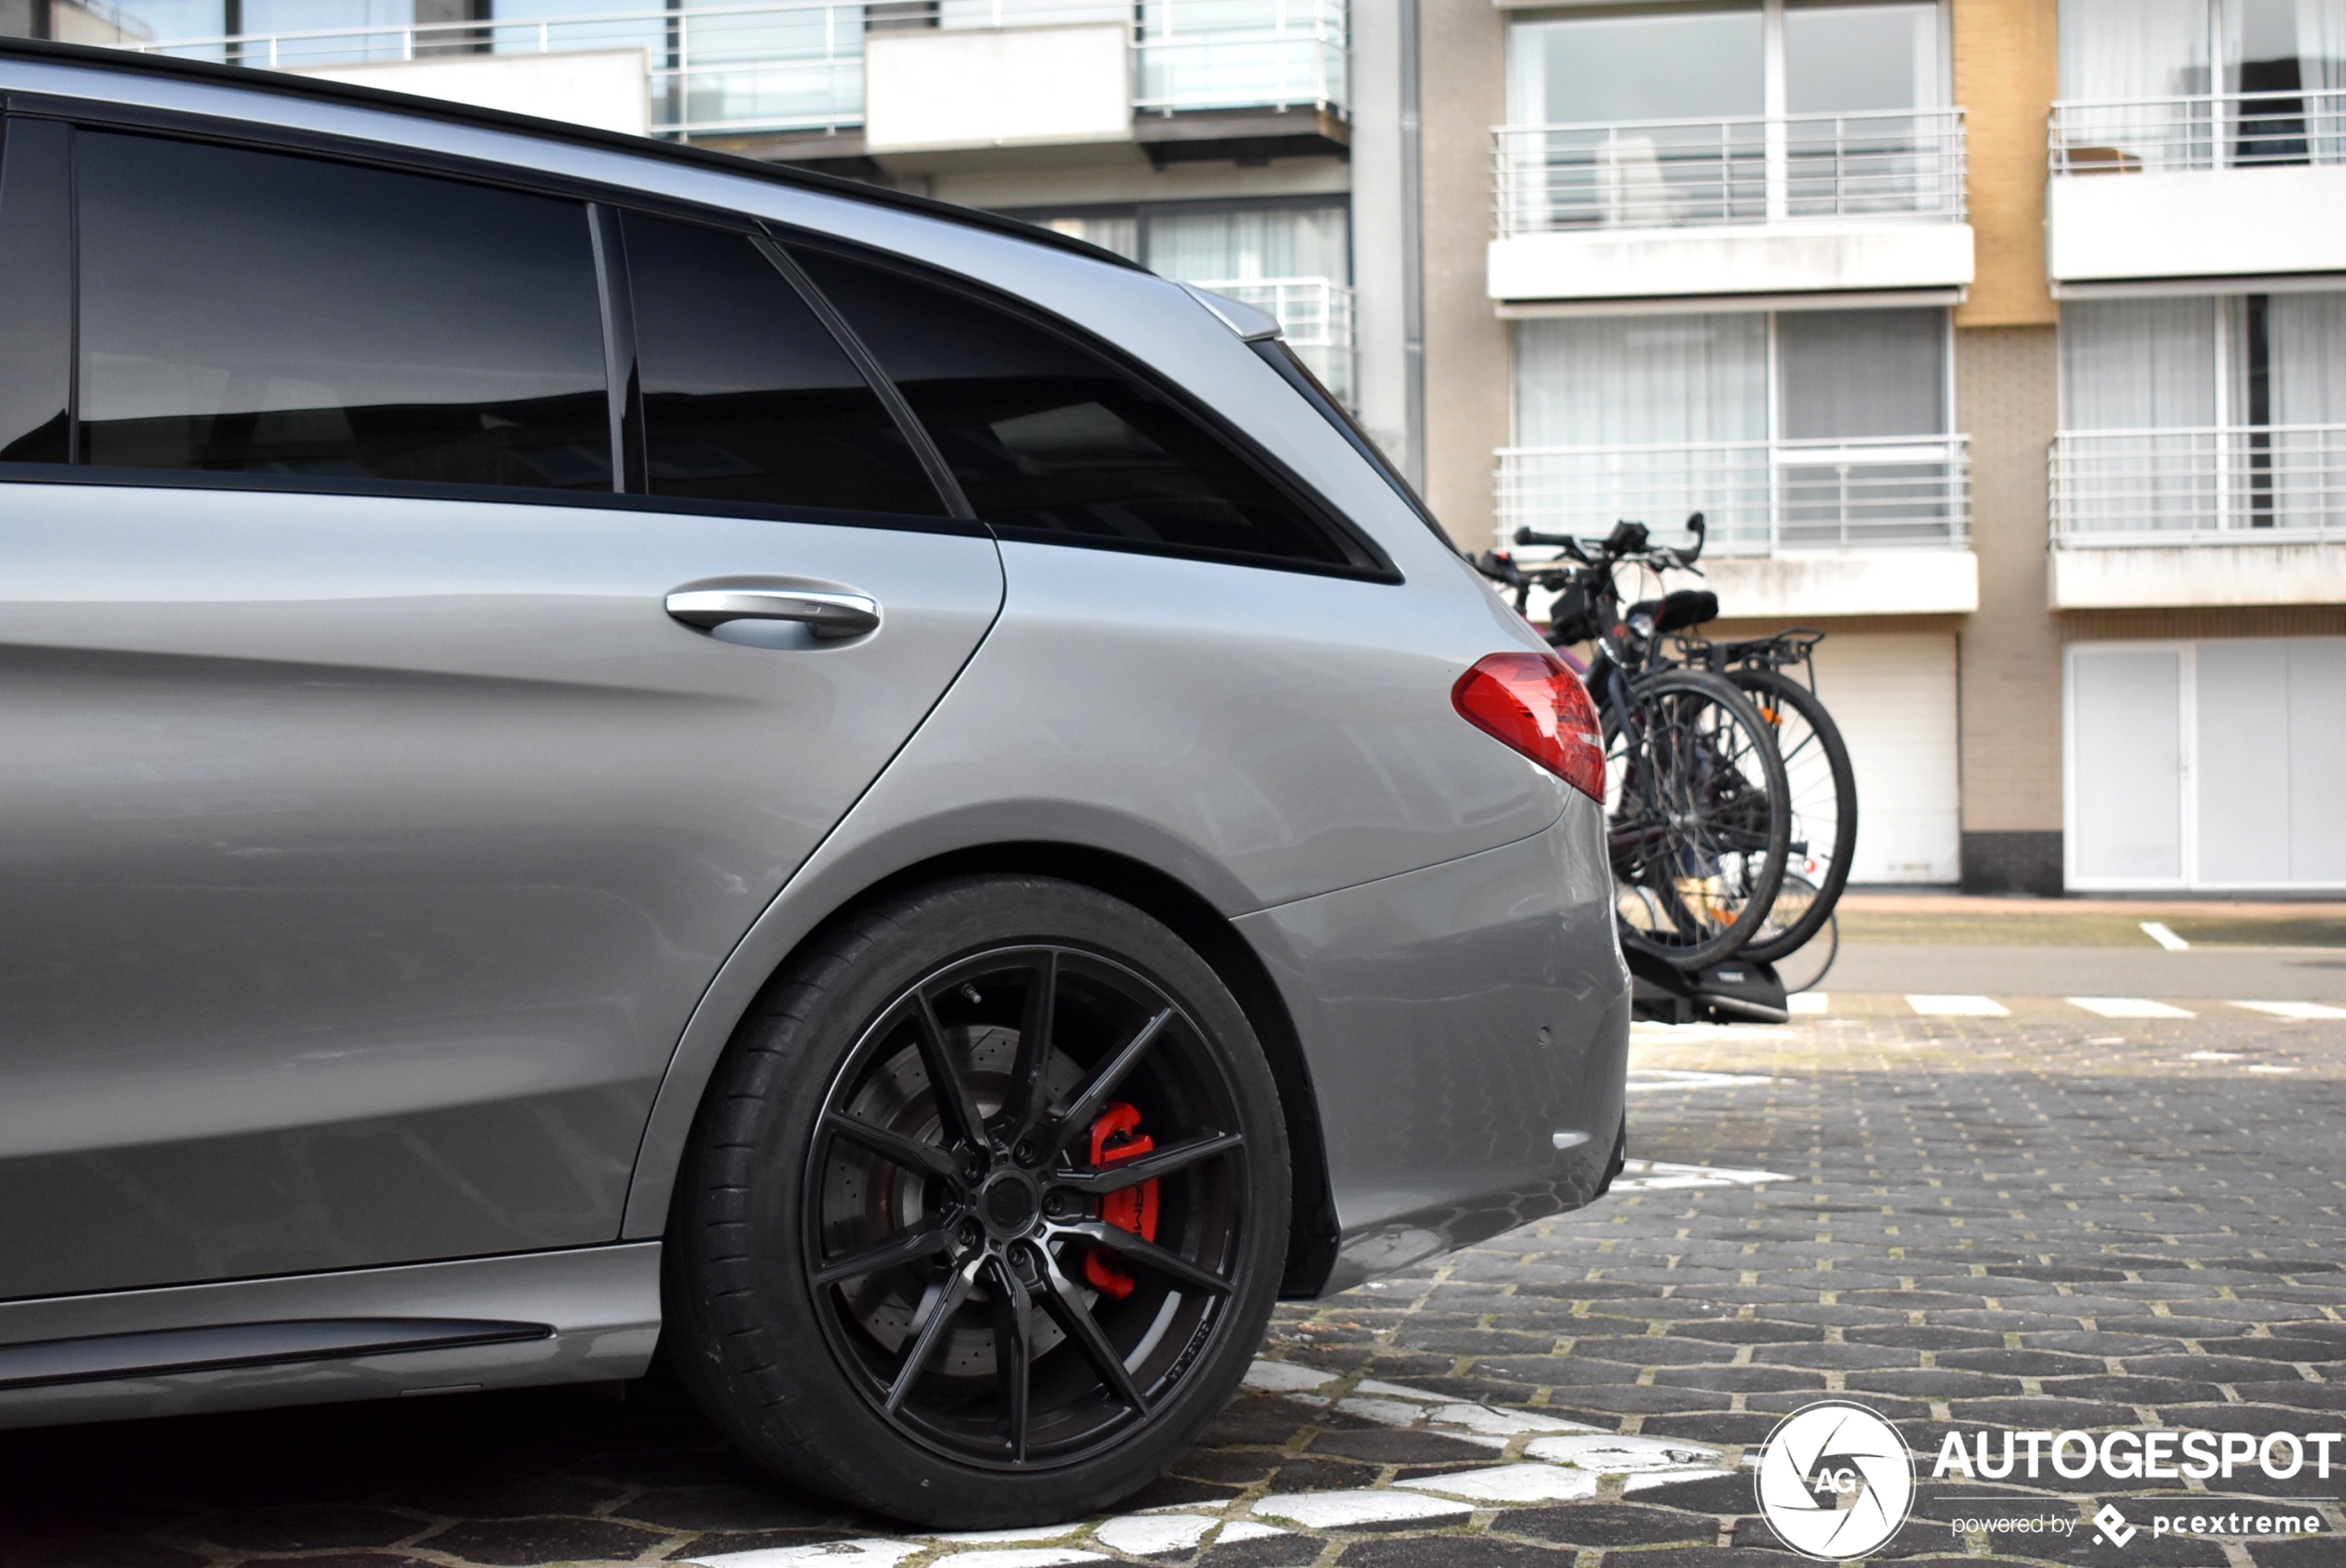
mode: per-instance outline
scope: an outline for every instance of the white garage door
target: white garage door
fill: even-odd
[[[1959,877],[1960,820],[1956,645],[1953,633],[1833,633],[1817,647],[1819,691],[1849,744],[1859,796],[1859,825],[1851,880],[1857,883],[1953,883]]]
[[[2072,645],[2067,653],[2067,842],[2069,885],[2079,888],[2282,889],[2346,887],[2346,815],[2336,809],[2346,789],[2346,637]]]

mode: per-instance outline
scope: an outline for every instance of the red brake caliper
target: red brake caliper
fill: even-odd
[[[1136,1131],[1143,1117],[1130,1104],[1112,1103],[1093,1125],[1090,1137],[1091,1165],[1094,1168],[1143,1155],[1154,1150],[1153,1140]],[[1158,1181],[1149,1180],[1106,1195],[1100,1200],[1100,1217],[1106,1222],[1154,1242],[1158,1222]],[[1136,1281],[1112,1265],[1110,1251],[1095,1247],[1086,1254],[1084,1268],[1086,1281],[1107,1296],[1121,1301],[1136,1289]]]

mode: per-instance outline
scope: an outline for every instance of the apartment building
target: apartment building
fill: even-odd
[[[1425,470],[1431,501],[1460,539],[1479,548],[1522,526],[1592,533],[1632,516],[1669,536],[1696,509],[1711,520],[1710,574],[1735,634],[1799,623],[1826,627],[1820,679],[1850,735],[1863,804],[1856,878],[2026,890],[2333,889],[2345,884],[2346,609],[2346,4],[2339,0],[1701,0],[1645,5],[1421,0],[1424,227]]]
[[[1043,222],[1272,311],[1331,388],[1349,399],[1355,380],[1349,39],[1342,0],[0,0],[0,30],[330,78],[698,144],[920,191]]]
[[[1471,551],[1525,527],[1599,533],[1631,516],[1668,537],[1701,510],[1727,635],[1821,625],[1820,681],[1850,736],[1864,805],[1856,878],[2028,891],[2346,887],[2346,0],[0,0],[0,28],[329,76],[721,147],[1023,215],[1270,309]]]

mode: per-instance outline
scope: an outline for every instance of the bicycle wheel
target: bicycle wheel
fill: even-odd
[[[1736,953],[1757,935],[1784,877],[1790,838],[1787,778],[1766,723],[1744,694],[1720,677],[1698,671],[1667,669],[1640,678],[1630,687],[1629,712],[1606,711],[1608,849],[1620,897],[1616,899],[1622,942],[1687,969],[1706,967]]]
[[[1776,670],[1746,669],[1731,671],[1728,678],[1747,694],[1772,735],[1787,773],[1791,815],[1790,869],[1815,888],[1803,911],[1785,911],[1743,949],[1746,958],[1774,963],[1803,948],[1831,917],[1849,876],[1857,829],[1857,798],[1853,768],[1844,738],[1821,702],[1801,682]]]
[[[1829,971],[1837,955],[1837,919],[1830,911],[1820,927],[1796,948],[1784,949],[1781,957],[1768,959],[1787,995],[1813,989]],[[1747,959],[1806,917],[1820,890],[1796,871],[1787,871],[1774,903],[1761,925],[1759,936],[1737,957]],[[1791,853],[1796,865],[1800,858],[1796,842]]]

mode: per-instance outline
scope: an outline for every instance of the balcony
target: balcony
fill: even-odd
[[[2346,90],[2309,90],[2057,103],[2050,123],[2049,270],[2058,293],[2117,292],[2147,280],[2237,280],[2346,272]]]
[[[1713,586],[1736,616],[1968,613],[1978,606],[1976,561],[1969,549],[1970,468],[1966,436],[1501,450],[1496,455],[1499,548],[1508,549],[1516,528],[1600,536],[1623,518],[1644,522],[1672,538],[1688,513],[1703,511],[1709,526],[1705,562]]]
[[[2060,432],[2050,451],[2051,602],[2064,609],[2346,602],[2346,425]]]
[[[1965,147],[1963,110],[1950,109],[1841,115],[1497,127],[1493,132],[1495,233],[1489,258],[1489,293],[1503,301],[1934,291],[1949,300],[1972,279],[1972,235],[1965,221]]]
[[[1356,376],[1355,290],[1324,278],[1287,278],[1203,282],[1193,286],[1249,304],[1273,316],[1283,327],[1285,339],[1333,395],[1348,407],[1353,405]]]
[[[1347,47],[1343,0],[1142,0],[1138,6],[1042,0],[888,0],[878,5],[771,0],[765,4],[264,31],[125,44],[143,51],[291,70],[681,139],[776,142],[768,151],[795,156],[794,141],[829,142],[828,155],[1094,141],[1140,146],[1153,157],[1231,156],[1235,143],[1281,151],[1337,150],[1345,138]]]

